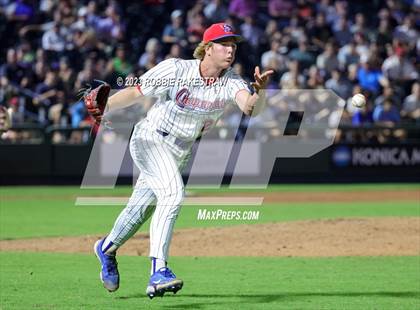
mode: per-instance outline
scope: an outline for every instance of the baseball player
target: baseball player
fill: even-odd
[[[189,159],[193,143],[212,128],[221,116],[225,106],[230,103],[237,105],[241,111],[247,115],[255,114],[262,109],[264,98],[259,92],[267,83],[272,70],[262,73],[257,66],[254,74],[255,82],[251,83],[252,88],[239,76],[233,72],[231,66],[235,59],[236,45],[241,39],[227,23],[212,24],[204,33],[203,39],[194,52],[194,60],[170,59],[163,61],[151,69],[142,76],[140,85],[125,88],[108,99],[106,110],[110,111],[131,105],[140,96],[156,96],[158,100],[148,113],[146,118],[136,124],[130,142],[130,150],[132,158],[140,170],[140,175],[127,205],[118,217],[109,235],[95,243],[94,250],[102,266],[100,276],[104,286],[111,293],[119,288],[119,273],[117,268],[116,255],[117,249],[127,241],[152,214],[150,229],[150,242],[151,276],[146,291],[148,297],[162,296],[169,291],[176,293],[184,284],[167,266],[169,248],[174,226],[184,195],[184,186],[181,173]],[[89,111],[98,123],[102,120],[104,110],[95,106],[99,90],[94,89],[85,97],[85,102]]]

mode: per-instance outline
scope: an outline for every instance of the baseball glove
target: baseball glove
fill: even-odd
[[[83,99],[88,112],[92,116],[95,121],[95,125],[100,125],[106,108],[109,93],[111,89],[110,85],[104,82],[97,87],[93,89],[89,88],[84,91]]]

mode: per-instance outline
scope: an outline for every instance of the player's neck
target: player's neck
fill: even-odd
[[[223,68],[217,68],[208,58],[204,58],[200,63],[199,65],[199,69],[201,77],[205,79],[215,79],[219,78],[222,74],[224,70]]]

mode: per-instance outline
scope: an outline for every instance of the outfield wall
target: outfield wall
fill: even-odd
[[[331,146],[309,158],[277,158],[273,167],[270,181],[276,183],[303,182],[420,182],[420,144],[394,144],[378,145],[366,144],[348,145],[340,144]],[[43,144],[39,145],[10,145],[0,145],[0,181],[2,185],[15,184],[80,184],[91,153],[92,145]],[[258,183],[260,172],[266,170],[271,171],[270,161],[272,154],[282,145],[275,143],[261,143],[253,141],[251,145],[242,145],[248,151],[252,159],[235,172],[239,178],[250,183]],[[197,182],[205,183],[212,177],[216,177],[212,171],[226,171],[223,183],[230,182],[230,176],[234,170],[238,151],[240,145],[235,145],[227,165],[217,158],[217,148],[224,148],[223,141],[215,141],[212,145],[213,153],[209,154],[209,158],[201,158],[204,164],[201,169],[195,170]],[[115,173],[109,171],[107,162],[113,162],[112,154],[104,147],[101,151],[101,158],[93,160],[97,165],[97,169],[109,185],[115,181]],[[128,152],[126,152],[120,169],[118,183],[132,183],[133,166]],[[218,166],[221,162],[223,167]]]

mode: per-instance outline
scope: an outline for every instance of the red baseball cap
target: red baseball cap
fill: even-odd
[[[203,41],[206,43],[217,40],[230,37],[235,39],[237,43],[238,42],[242,41],[242,37],[240,35],[236,34],[233,32],[233,28],[229,24],[223,23],[216,23],[218,24],[213,24],[205,30],[204,34],[203,35]]]

